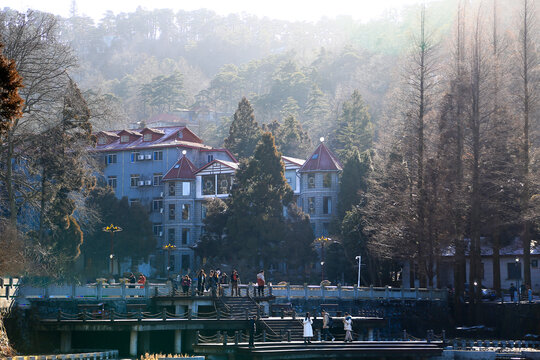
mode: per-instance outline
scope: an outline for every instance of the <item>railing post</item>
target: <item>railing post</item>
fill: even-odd
[[[265,342],[266,342],[266,332],[265,328],[262,332],[262,341]]]
[[[308,300],[308,287],[307,283],[304,283],[304,296],[305,300]]]
[[[226,331],[222,334],[223,336],[222,340],[223,346],[225,346],[227,345],[227,333]]]
[[[325,286],[321,284],[320,287],[321,295],[321,299],[324,300],[325,300]]]
[[[219,308],[216,308],[216,314],[217,320],[220,320],[221,318],[221,312]]]
[[[286,297],[289,302],[290,300],[290,283],[287,283],[286,286]]]
[[[405,328],[403,331],[403,341],[407,341],[408,337],[407,336],[407,332]]]
[[[166,321],[167,317],[166,310],[165,308],[163,309],[162,310],[162,320],[165,321]]]
[[[103,284],[100,282],[99,281],[96,285],[96,296],[97,300],[101,300],[102,298],[102,292]]]
[[[138,322],[141,322],[142,320],[142,314],[141,309],[138,310],[138,314],[137,316]]]
[[[199,341],[200,331],[198,330],[197,329],[195,339],[195,343],[193,344],[198,345]]]
[[[62,311],[59,309],[57,313],[57,321],[59,322],[61,321],[61,317]]]
[[[87,314],[86,309],[84,309],[82,315],[83,322],[87,322],[86,321]]]
[[[291,342],[291,330],[287,330],[287,342]]]
[[[284,319],[284,314],[285,312],[283,308],[281,308],[281,319]]]
[[[321,332],[318,328],[316,331],[317,339],[317,341],[321,342]]]
[[[386,300],[389,300],[390,296],[390,292],[389,287],[387,284],[385,287],[385,296]]]
[[[418,300],[419,298],[419,291],[418,287],[415,287],[415,299]]]
[[[249,311],[246,307],[245,312],[245,319],[248,320],[249,320]]]
[[[187,311],[187,316],[188,320],[192,320],[192,315],[193,317],[192,311],[191,307],[190,309],[189,307]]]
[[[374,292],[373,285],[370,285],[369,296],[370,299],[373,299],[374,297]]]
[[[109,313],[110,317],[110,321],[114,321],[114,314],[115,316],[114,312],[115,313],[114,309],[111,309]]]
[[[446,333],[444,329],[442,331],[442,338],[443,346],[447,345],[446,344]]]
[[[72,284],[71,289],[71,298],[74,299],[76,298],[76,290],[77,286],[74,284]]]
[[[355,300],[359,298],[359,293],[358,289],[359,291],[357,284],[356,284],[354,285],[353,286],[353,299]]]
[[[273,287],[272,283],[269,283],[268,290],[269,288],[269,294],[268,296],[272,297],[273,295]]]
[[[121,285],[121,297],[122,299],[126,299],[126,290],[127,286],[125,282],[122,282]]]
[[[339,300],[340,299],[342,298],[342,287],[340,283],[338,283],[337,288],[337,294],[338,292],[337,296]]]
[[[434,293],[433,288],[430,288],[429,291],[429,296],[431,301],[433,301],[434,297]]]
[[[239,343],[239,335],[238,331],[235,331],[235,345],[238,345]]]

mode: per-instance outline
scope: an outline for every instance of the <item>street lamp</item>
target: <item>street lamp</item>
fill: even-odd
[[[110,273],[112,278],[114,275],[114,234],[115,232],[119,232],[123,230],[121,227],[112,224],[102,229],[104,232],[108,232],[111,234],[110,245],[110,256],[109,254],[110,262]]]
[[[164,246],[164,250],[167,250],[167,256],[168,254],[167,261],[167,279],[171,278],[170,277],[170,271],[171,267],[170,256],[171,251],[176,249],[176,245],[170,243]]]
[[[520,282],[521,276],[521,269],[520,260],[517,256],[515,259],[515,261],[517,274],[516,278],[517,288],[517,301],[519,305],[521,298]]]
[[[357,287],[359,288],[361,284],[361,256],[356,256],[356,260],[358,260],[358,274]]]
[[[325,244],[326,244],[332,241],[332,240],[333,239],[322,236],[315,240],[315,242],[320,244],[321,248],[321,263],[320,261],[321,267],[321,282],[324,281],[324,273],[325,257],[324,248]]]

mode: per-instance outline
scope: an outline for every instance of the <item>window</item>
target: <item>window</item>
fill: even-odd
[[[167,239],[169,244],[174,245],[175,245],[175,229],[173,228],[169,228],[168,230]]]
[[[331,188],[332,184],[332,174],[330,173],[325,173],[323,176],[323,187],[326,188]]]
[[[152,206],[152,210],[155,212],[160,212],[163,207],[163,200],[161,199],[154,199],[153,202]]]
[[[181,263],[182,269],[189,269],[190,267],[190,256],[188,255],[182,255],[181,259],[182,265]]]
[[[182,245],[184,245],[188,244],[189,240],[189,234],[190,230],[186,228],[183,228],[182,231]]]
[[[323,197],[323,214],[331,214],[332,212],[332,198],[330,197]]]
[[[232,184],[232,176],[229,174],[220,174],[217,176],[218,182],[218,194],[228,194]]]
[[[207,212],[207,206],[203,204],[201,207],[201,218],[204,219],[206,218]]]
[[[98,145],[105,145],[107,142],[107,138],[105,136],[101,136],[99,137],[98,138]]]
[[[215,176],[213,175],[204,175],[206,176],[202,176],[203,194],[204,195],[215,195]]]
[[[315,188],[315,174],[308,174],[308,188]]]
[[[140,177],[138,174],[132,174],[134,175],[130,175],[130,186],[133,187],[137,187]]]
[[[308,213],[311,214],[315,214],[315,198],[313,197],[309,197],[308,200]]]
[[[107,180],[108,186],[110,186],[112,188],[116,188],[117,186],[117,177],[115,176],[109,176]]]
[[[161,181],[162,177],[162,174],[160,173],[154,173],[153,178],[153,186],[158,186],[162,185]]]
[[[189,196],[190,194],[190,190],[191,186],[190,182],[182,182],[182,195],[185,196]]]
[[[120,139],[120,142],[123,143],[127,143],[131,140],[130,139],[129,135],[122,135]]]
[[[174,220],[175,218],[175,204],[169,204],[169,220]]]
[[[132,152],[131,155],[131,162],[134,162],[139,161],[138,158],[140,154],[139,152]]]
[[[521,263],[519,262],[508,262],[507,265],[508,279],[515,279],[513,280],[521,279]]]
[[[130,199],[129,202],[130,206],[140,205],[140,200],[136,198],[132,199]]]
[[[182,139],[183,137],[183,131],[179,131],[177,136],[178,136],[179,139]]]
[[[143,136],[143,141],[148,142],[148,141],[152,141],[152,133],[148,132],[146,132]]]
[[[112,164],[117,163],[117,154],[108,154],[107,157],[107,164]]]
[[[189,220],[189,208],[190,208],[189,204],[182,204],[182,220]]]
[[[170,182],[169,185],[169,196],[175,196],[175,182]]]
[[[161,151],[154,151],[153,154],[153,160],[159,161],[163,160],[163,152]]]
[[[538,259],[531,259],[531,268],[538,268]]]
[[[291,186],[292,186],[292,177],[287,177],[286,179],[288,184]]]
[[[163,228],[162,224],[153,224],[153,234],[157,237],[161,237],[163,235],[162,230],[163,232]]]
[[[207,160],[208,163],[214,160],[214,156],[212,155],[208,155],[207,158],[208,162]]]

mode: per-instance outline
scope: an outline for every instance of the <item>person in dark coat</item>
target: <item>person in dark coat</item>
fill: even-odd
[[[206,282],[206,275],[204,269],[200,269],[200,270],[197,274],[197,295],[203,295],[204,293]]]
[[[251,317],[249,321],[249,347],[254,347],[254,338],[256,330],[256,322],[257,318],[255,315]]]

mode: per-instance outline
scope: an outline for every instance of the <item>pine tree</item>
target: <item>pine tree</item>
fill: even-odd
[[[224,142],[224,146],[232,152],[236,156],[241,159],[251,157],[260,138],[260,129],[255,119],[253,108],[247,99],[243,97],[238,106],[229,130],[229,135]]]
[[[314,84],[310,91],[304,112],[304,118],[306,119],[303,124],[308,132],[311,138],[317,138],[327,136],[329,133],[330,125],[329,120],[330,108],[327,100],[324,94],[316,84]]]
[[[276,141],[279,150],[283,155],[301,158],[305,158],[311,149],[311,142],[306,132],[304,132],[301,125],[293,115],[289,115],[277,129],[275,133]]]
[[[0,41],[0,144],[2,143],[2,139],[11,127],[14,119],[22,116],[23,99],[19,95],[18,90],[23,86],[22,77],[17,73],[15,62],[6,58],[2,53],[4,45]]]
[[[356,89],[349,100],[343,104],[342,114],[338,119],[335,131],[332,140],[333,147],[338,156],[342,158],[347,158],[355,151],[361,153],[372,148],[373,128],[368,110],[359,92]]]
[[[281,154],[277,151],[272,134],[267,132],[262,135],[260,143],[256,147],[253,157],[242,162],[236,174],[235,183],[231,192],[229,209],[230,216],[227,222],[228,242],[233,252],[240,258],[248,258],[252,260],[252,265],[268,264],[269,259],[274,259],[278,253],[281,240],[286,233],[286,228],[283,216],[283,206],[288,204],[292,198],[292,191],[284,176],[284,165],[281,159]]]
[[[367,190],[367,181],[369,174],[371,163],[371,157],[369,152],[365,152],[360,155],[356,149],[347,160],[344,165],[342,174],[340,180],[340,188],[338,196],[338,218],[342,221],[347,211],[350,211],[354,206],[359,205],[362,201],[363,195]]]

